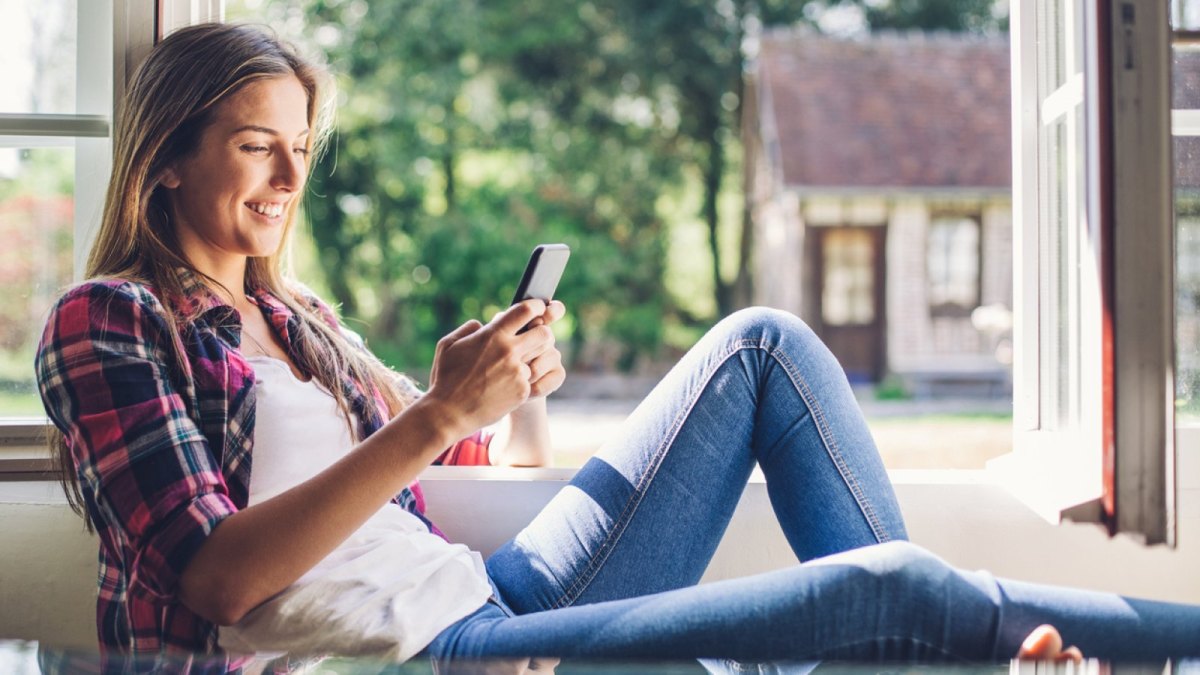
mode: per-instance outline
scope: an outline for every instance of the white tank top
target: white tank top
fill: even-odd
[[[253,610],[235,626],[219,628],[219,646],[233,653],[258,653],[268,657],[285,652],[297,654],[367,654],[394,660],[406,660],[424,648],[440,631],[481,606],[492,593],[480,555],[460,544],[451,544],[431,533],[421,520],[396,504],[387,504],[323,560],[286,589]],[[260,503],[320,473],[347,454],[356,445],[353,436],[332,395],[314,381],[298,380],[287,363],[268,356],[248,357],[256,376],[255,427],[249,505]]]

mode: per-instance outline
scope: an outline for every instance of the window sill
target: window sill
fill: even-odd
[[[0,420],[0,481],[28,481],[53,480],[55,475],[52,464],[47,455],[46,438],[48,423],[44,418],[30,417],[14,417]]]
[[[0,448],[13,445],[27,445],[46,444],[46,433],[49,427],[49,422],[44,418],[34,417],[14,417],[0,418]]]

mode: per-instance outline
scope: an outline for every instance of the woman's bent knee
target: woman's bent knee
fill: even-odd
[[[941,585],[954,572],[950,565],[924,548],[907,541],[892,541],[851,550],[814,561],[817,564],[844,564],[859,568],[863,574],[888,586],[911,586],[914,593],[931,586]]]
[[[767,307],[757,306],[737,311],[720,321],[713,329],[725,334],[743,339],[749,339],[767,342],[777,342],[783,337],[791,335],[804,339],[816,339],[815,335],[806,323],[797,316],[786,311]]]

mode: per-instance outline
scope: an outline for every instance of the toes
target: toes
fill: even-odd
[[[1042,625],[1033,630],[1023,643],[1016,658],[1045,660],[1058,658],[1062,652],[1062,638],[1055,627],[1048,625]]]

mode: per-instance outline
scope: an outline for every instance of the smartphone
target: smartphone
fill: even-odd
[[[534,298],[549,302],[552,298],[563,273],[570,254],[570,248],[564,244],[541,244],[534,248],[514,296],[511,304],[516,304],[525,300]]]

